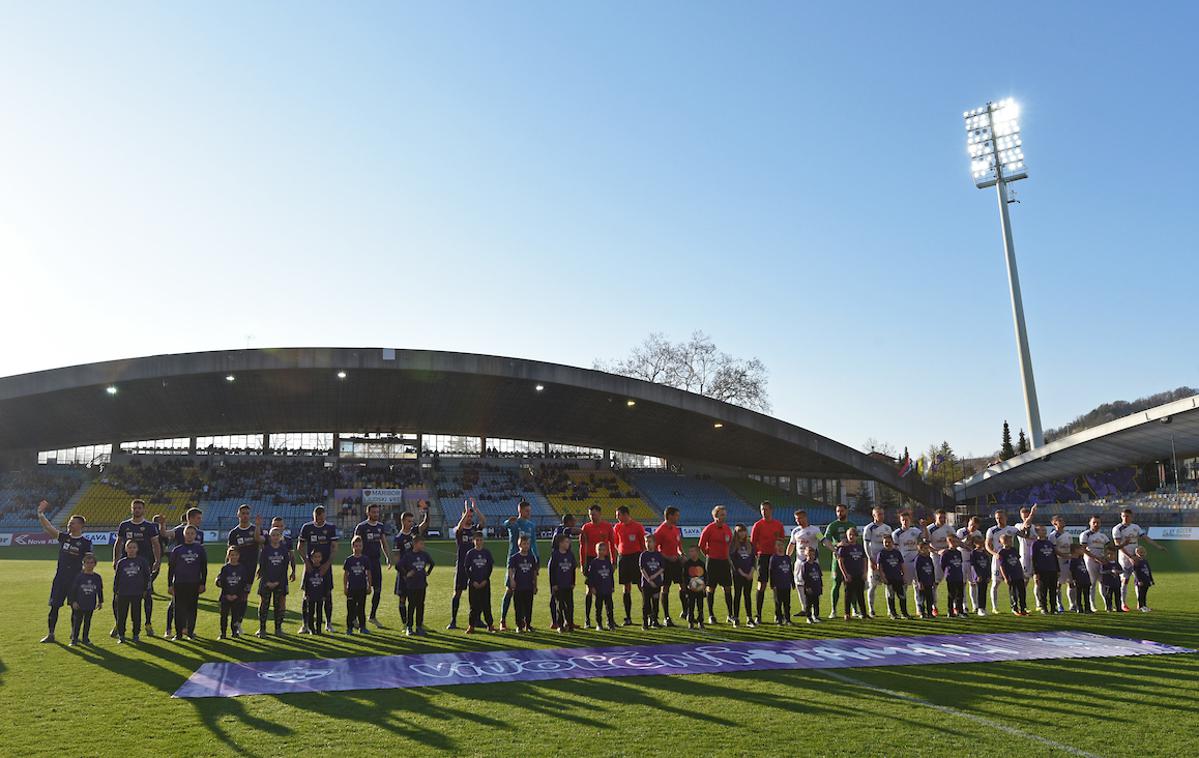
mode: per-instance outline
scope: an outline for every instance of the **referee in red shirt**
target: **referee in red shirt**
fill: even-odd
[[[679,508],[671,506],[664,511],[664,520],[654,532],[657,549],[663,558],[664,573],[660,593],[660,599],[664,617],[664,622],[667,627],[674,627],[669,611],[669,591],[672,583],[680,587],[680,601],[682,602],[683,583],[681,542],[682,538],[681,530],[677,525],[679,518]]]
[[[727,511],[723,505],[717,505],[712,510],[713,521],[702,530],[699,542],[699,548],[707,558],[708,589],[707,600],[709,615],[709,624],[716,624],[713,605],[716,585],[723,587],[728,613],[728,620],[732,618],[733,603],[732,590],[732,571],[729,556],[729,551],[732,538],[732,531],[726,523]]]
[[[770,562],[776,551],[776,541],[781,539],[785,541],[783,524],[772,517],[772,504],[768,501],[763,501],[760,505],[761,519],[754,524],[751,532],[750,541],[758,557],[758,578],[756,596],[757,607],[756,624],[762,624],[762,610],[765,594],[771,576]]]
[[[590,577],[590,565],[596,554],[596,549],[599,544],[606,544],[608,548],[608,556],[614,557],[617,555],[615,538],[612,524],[602,519],[602,510],[600,504],[592,504],[589,508],[589,521],[581,527],[579,541],[579,561],[584,577]],[[587,595],[585,601],[585,628],[591,628],[591,613],[594,596],[594,587],[589,583],[587,587]]]
[[[625,612],[624,626],[632,626],[631,612],[632,604],[631,586],[635,583],[639,585],[641,580],[640,555],[645,549],[645,541],[646,531],[642,525],[631,518],[629,508],[623,505],[617,508],[617,523],[613,528],[619,558],[617,570],[619,583],[624,586],[623,601]]]

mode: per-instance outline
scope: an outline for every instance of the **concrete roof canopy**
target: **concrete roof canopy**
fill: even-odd
[[[899,478],[894,468],[861,452],[810,431],[763,414],[667,386],[597,371],[544,362],[478,354],[375,348],[279,348],[161,355],[73,366],[0,379],[0,451],[45,450],[106,442],[261,432],[414,431],[560,442],[802,476],[874,479],[926,504],[941,505],[942,495],[915,477]]]

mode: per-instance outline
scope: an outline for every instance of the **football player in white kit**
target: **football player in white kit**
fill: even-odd
[[[995,524],[988,529],[985,535],[985,548],[992,556],[992,571],[990,591],[990,598],[991,606],[994,612],[998,611],[997,599],[998,585],[1004,581],[999,558],[999,553],[1003,548],[1003,539],[1007,536],[1016,537],[1020,535],[1021,530],[1007,524],[1006,512],[1001,509],[996,509],[993,514]]]
[[[1132,509],[1124,509],[1121,514],[1121,522],[1112,529],[1112,537],[1118,551],[1118,560],[1121,568],[1122,578],[1120,593],[1120,601],[1125,613],[1130,611],[1126,601],[1127,587],[1132,577],[1135,554],[1140,540],[1144,541],[1158,550],[1165,550],[1163,547],[1148,537],[1147,533],[1138,525],[1132,522],[1133,513]]]
[[[941,556],[946,550],[958,548],[950,546],[950,537],[956,536],[954,530],[947,520],[947,512],[939,508],[934,514],[934,523],[928,526],[926,533],[933,554],[935,579],[938,585],[943,581],[943,570],[941,566]],[[934,617],[938,615],[938,610],[934,599],[932,611]]]
[[[919,599],[914,583],[915,577],[915,564],[919,551],[919,543],[927,538],[924,520],[922,518],[919,527],[913,526],[910,511],[902,511],[900,515],[900,528],[893,531],[892,536],[895,547],[901,552],[904,560],[904,582],[908,585],[913,585],[914,599],[918,605]]]
[[[964,581],[969,586],[976,580],[970,560],[975,537],[983,538],[983,533],[980,528],[980,519],[976,516],[970,516],[966,526],[958,529],[956,533],[963,562]],[[967,595],[971,613],[975,613],[977,610],[973,591],[967,591]]]
[[[1089,528],[1080,534],[1079,543],[1084,547],[1084,558],[1086,567],[1091,578],[1091,588],[1090,593],[1091,607],[1095,608],[1095,592],[1100,585],[1101,567],[1105,559],[1104,553],[1106,548],[1112,541],[1109,535],[1100,528],[1100,520],[1098,516],[1092,516],[1089,523]]]
[[[1074,612],[1076,608],[1077,597],[1075,591],[1069,587],[1070,581],[1070,573],[1069,564],[1072,546],[1072,538],[1066,530],[1064,518],[1060,515],[1054,515],[1051,520],[1054,529],[1047,534],[1047,539],[1054,543],[1058,558],[1059,572],[1058,587],[1053,590],[1056,601],[1058,614],[1064,612],[1062,597],[1062,587],[1066,586],[1070,611]]]
[[[819,551],[819,545],[824,533],[817,527],[810,524],[806,512],[801,509],[795,511],[794,518],[797,526],[792,529],[786,552],[788,556],[795,555],[795,577],[796,587],[801,600],[801,613],[795,615],[807,616],[807,610],[803,589],[803,581],[802,566],[809,547]]]
[[[1033,519],[1038,505],[1034,504],[1030,507],[1026,506],[1020,509],[1021,523],[1017,528],[1017,540],[1020,552],[1022,565],[1026,581],[1032,580],[1034,599],[1039,598],[1036,588],[1039,583],[1035,576],[1033,569],[1032,543],[1036,540],[1036,536]],[[1037,599],[1037,609],[1042,610]]]
[[[862,537],[871,567],[868,573],[868,585],[867,608],[868,612],[872,617],[875,613],[875,607],[876,587],[886,584],[881,571],[872,567],[877,563],[879,554],[883,549],[883,539],[892,535],[892,528],[883,521],[885,514],[884,508],[875,506],[872,511],[873,520],[862,529]]]

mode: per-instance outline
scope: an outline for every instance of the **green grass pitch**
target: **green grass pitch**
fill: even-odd
[[[202,601],[198,643],[173,643],[157,638],[122,647],[109,638],[110,605],[95,615],[92,650],[37,644],[45,629],[46,600],[53,571],[54,548],[1,549],[0,690],[4,755],[268,755],[354,752],[360,755],[453,753],[458,755],[643,754],[979,755],[1015,751],[1023,755],[1182,756],[1199,754],[1199,655],[868,668],[832,672],[766,671],[690,676],[659,676],[191,700],[169,696],[205,661],[326,657],[512,648],[662,643],[703,639],[732,640],[1077,629],[1199,648],[1199,543],[1169,543],[1168,554],[1150,552],[1158,583],[1151,592],[1152,613],[1017,618],[1006,614],[966,620],[828,622],[816,627],[733,629],[723,623],[702,633],[683,629],[586,631],[564,636],[548,632],[547,596],[537,595],[534,635],[475,635],[447,631],[452,544],[430,543],[438,567],[431,578],[428,639],[402,637],[393,594],[387,593],[379,616],[386,627],[370,637],[298,636],[298,602],[290,613],[286,639],[219,641],[211,588]],[[160,595],[155,606],[155,630],[162,633],[167,599]],[[111,582],[107,548],[99,548],[107,595]],[[344,602],[339,593],[334,609],[339,631],[344,629]],[[60,641],[69,637],[69,612],[64,612],[57,631]]]

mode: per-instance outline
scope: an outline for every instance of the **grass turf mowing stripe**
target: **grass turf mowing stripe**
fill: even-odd
[[[915,705],[932,709],[949,716],[969,720],[993,730],[1000,731],[1023,740],[1032,740],[1050,748],[1084,758],[1101,758],[1097,754],[1091,753],[1067,744],[1046,738],[1027,729],[1018,728],[977,714],[938,704],[910,694],[870,684],[840,672],[824,669],[821,673],[842,683],[868,690]]]
[[[597,648],[560,648],[296,660],[218,663],[205,663],[176,692],[174,697],[191,698],[329,691],[383,689],[600,677],[700,674],[777,669],[817,669],[912,665],[943,662],[963,663],[1068,658],[1090,658],[1195,652],[1186,648],[1075,631],[966,634],[901,637],[699,643]]]

